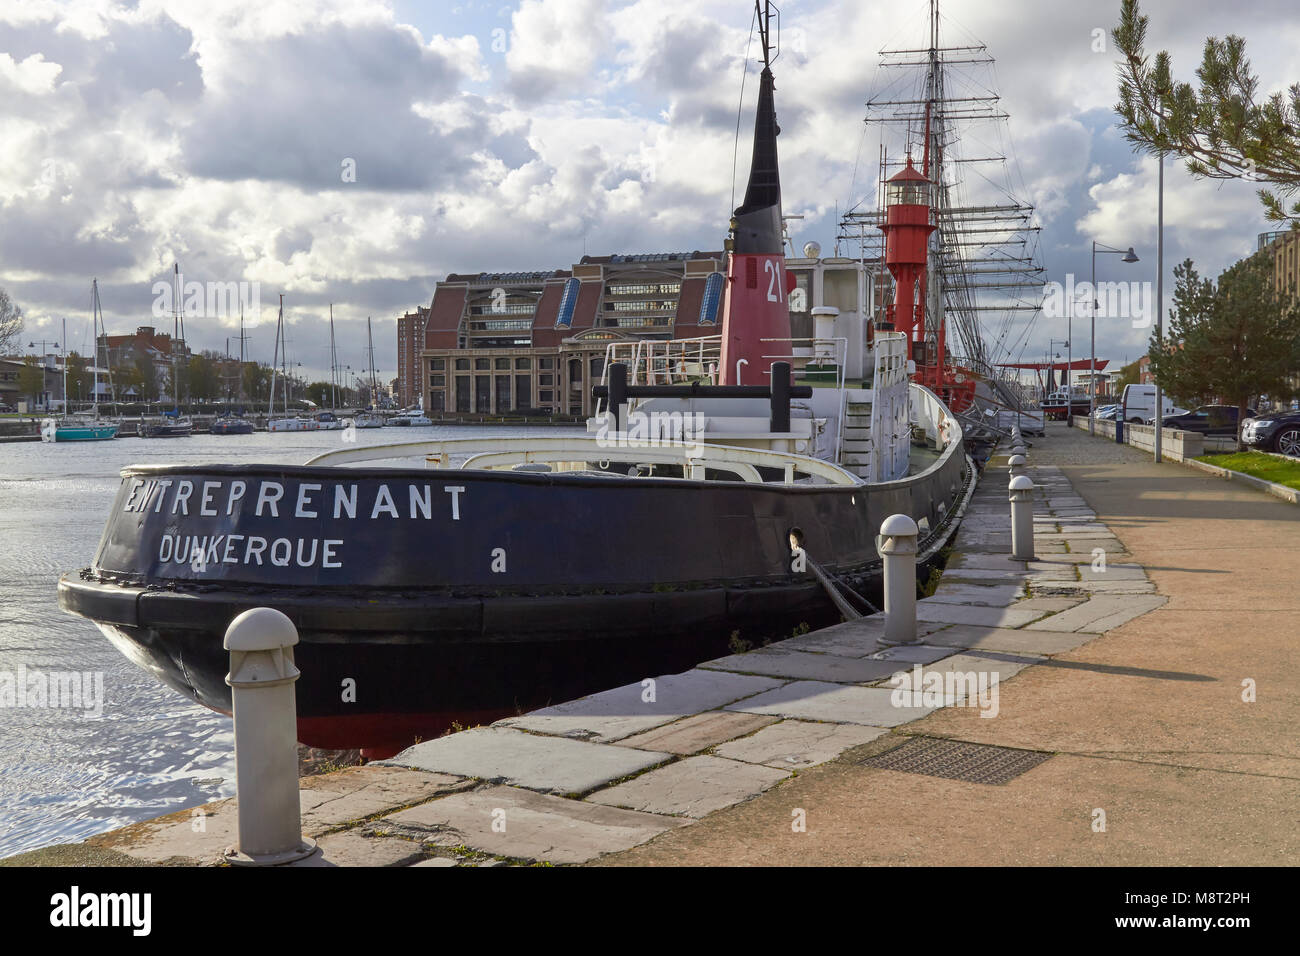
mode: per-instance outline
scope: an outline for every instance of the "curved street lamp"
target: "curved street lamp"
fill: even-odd
[[[1098,304],[1096,286],[1096,257],[1099,252],[1106,254],[1119,254],[1123,256],[1122,261],[1126,263],[1135,263],[1140,261],[1131,245],[1125,250],[1107,246],[1094,240],[1092,246],[1091,288],[1093,299],[1091,311],[1090,358],[1090,373],[1089,392],[1090,398],[1089,435],[1095,435],[1095,396],[1096,392],[1095,341],[1095,317]]]

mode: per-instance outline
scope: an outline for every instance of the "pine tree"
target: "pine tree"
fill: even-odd
[[[1119,66],[1119,102],[1115,108],[1126,136],[1136,149],[1150,153],[1166,153],[1184,158],[1192,175],[1203,178],[1239,179],[1276,185],[1278,194],[1262,189],[1258,193],[1269,221],[1287,221],[1300,228],[1300,200],[1287,209],[1284,200],[1300,191],[1300,83],[1261,99],[1258,80],[1245,53],[1245,40],[1232,34],[1222,40],[1212,37],[1205,42],[1201,66],[1196,71],[1198,86],[1173,79],[1171,58],[1165,50],[1156,54],[1153,63],[1144,48],[1149,17],[1141,16],[1137,0],[1123,0],[1120,22],[1111,35],[1123,59]]]
[[[1256,254],[1224,270],[1217,283],[1199,276],[1190,258],[1176,268],[1173,310],[1163,350],[1152,335],[1149,352],[1153,373],[1163,389],[1176,396],[1202,401],[1214,397],[1238,407],[1239,421],[1244,419],[1247,406],[1263,394],[1286,399],[1298,394],[1295,370],[1300,367],[1300,304],[1280,297],[1273,286],[1271,261]]]

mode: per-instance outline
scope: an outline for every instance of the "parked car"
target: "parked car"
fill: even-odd
[[[1099,406],[1095,411],[1094,416],[1096,420],[1114,420],[1118,419],[1119,415],[1120,406],[1113,404],[1108,404],[1103,406]]]
[[[1275,452],[1294,457],[1300,457],[1300,412],[1294,411],[1266,413],[1257,418],[1248,418],[1243,424],[1241,438],[1245,445],[1256,449]]]
[[[1187,430],[1213,436],[1217,435],[1236,437],[1238,430],[1238,410],[1237,406],[1217,405],[1203,405],[1188,413],[1168,416],[1161,420],[1164,428]],[[1256,417],[1257,412],[1253,409],[1247,408],[1247,419]],[[1154,417],[1146,423],[1154,425]]]

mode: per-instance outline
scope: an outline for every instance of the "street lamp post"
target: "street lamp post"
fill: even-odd
[[[1164,249],[1163,234],[1164,152],[1159,153],[1157,245],[1157,280],[1156,333],[1157,347],[1163,352],[1162,325],[1163,295],[1163,253]],[[1153,463],[1162,463],[1163,398],[1160,384],[1156,380],[1154,391],[1155,419],[1154,446]]]
[[[1140,261],[1131,245],[1127,250],[1116,249],[1094,241],[1092,243],[1091,291],[1092,295],[1090,345],[1090,383],[1089,392],[1090,398],[1089,435],[1095,435],[1095,393],[1096,389],[1095,344],[1095,317],[1098,305],[1096,286],[1096,256],[1098,252],[1123,255],[1122,262],[1135,263]]]

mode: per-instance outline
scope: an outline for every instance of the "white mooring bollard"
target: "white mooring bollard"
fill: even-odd
[[[892,645],[916,642],[916,595],[917,587],[916,566],[918,550],[918,526],[910,516],[895,513],[884,520],[881,527],[878,548],[883,560],[883,577],[885,630],[881,643]]]
[[[1013,478],[1026,474],[1027,461],[1025,455],[1014,454],[1009,457],[1008,462],[1010,477]]]
[[[1033,502],[1034,483],[1027,475],[1019,475],[1011,479],[1008,486],[1011,505],[1012,543],[1012,557],[1017,560],[1030,560],[1034,559]]]
[[[242,612],[228,626],[223,645],[231,654],[231,666],[225,682],[232,688],[237,784],[238,842],[224,851],[225,860],[234,865],[269,866],[291,862],[316,852],[316,842],[302,835],[299,797],[295,685],[300,673],[294,664],[293,649],[299,638],[290,618],[275,609],[262,607]]]
[[[1027,459],[1028,449],[1022,440],[1014,444],[1011,450],[1011,455],[1019,455]]]

